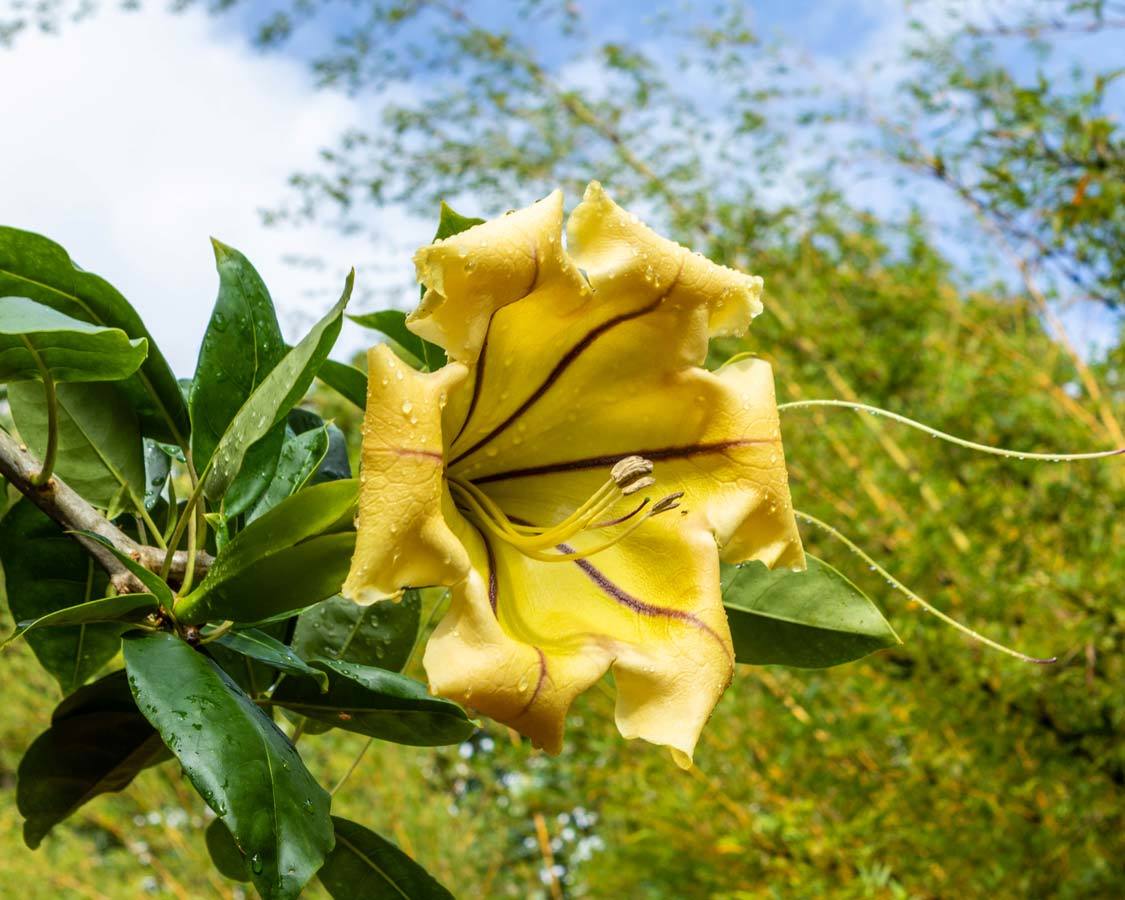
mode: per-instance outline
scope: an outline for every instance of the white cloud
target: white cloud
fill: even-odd
[[[320,224],[270,230],[261,225],[258,210],[278,203],[290,172],[315,166],[317,152],[349,126],[371,118],[375,110],[352,99],[314,90],[302,61],[257,53],[224,21],[195,10],[178,16],[156,8],[130,14],[107,10],[89,22],[65,29],[61,37],[27,33],[12,50],[0,51],[0,170],[4,173],[0,204],[0,222],[45,234],[65,246],[79,264],[108,278],[133,302],[179,375],[190,375],[218,285],[208,237],[212,235],[245,252],[267,280],[290,339],[334,300],[349,265],[364,263],[358,278],[367,287],[411,284],[410,248],[427,239],[428,225],[385,210],[380,222],[399,244],[375,248],[365,236],[345,237]],[[323,258],[325,269],[287,266],[286,255]],[[353,331],[341,349],[355,349],[363,339]]]

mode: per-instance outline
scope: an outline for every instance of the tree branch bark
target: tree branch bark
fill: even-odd
[[[90,531],[104,538],[147,569],[158,573],[164,563],[167,552],[156,547],[139,544],[109,521],[77,493],[54,475],[46,485],[36,486],[34,480],[41,468],[41,463],[7,432],[0,428],[0,473],[43,512],[65,529],[71,531]],[[137,592],[145,590],[124,566],[100,543],[78,535],[73,536],[106,571],[118,592]],[[183,578],[189,556],[184,550],[173,553],[169,576],[173,580]],[[203,551],[196,553],[195,571],[201,577],[215,560]]]

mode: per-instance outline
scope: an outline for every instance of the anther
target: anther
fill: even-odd
[[[684,491],[678,491],[662,498],[654,504],[648,515],[653,516],[679,507],[679,499],[683,497]]]
[[[611,469],[611,478],[624,495],[629,495],[650,486],[656,483],[652,475],[654,466],[651,461],[637,455],[631,455],[618,461]]]

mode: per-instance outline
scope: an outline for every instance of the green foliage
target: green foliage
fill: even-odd
[[[94,505],[112,511],[114,517],[123,510],[138,509],[144,502],[147,482],[138,418],[126,395],[115,382],[62,384],[57,387],[58,451],[55,472]],[[22,381],[9,386],[9,399],[13,417],[23,439],[37,456],[44,458],[49,440],[50,424],[42,384]]]
[[[272,702],[305,716],[350,731],[393,742],[418,746],[437,746],[463,742],[476,730],[476,726],[459,706],[449,701],[431,696],[425,685],[405,676],[376,667],[338,660],[312,659],[311,664],[328,674],[329,684],[328,692],[319,692],[305,681],[285,680],[272,695]]]
[[[808,555],[806,572],[771,571],[759,562],[723,567],[722,589],[737,662],[756,665],[783,665],[801,668],[824,668],[852,661],[901,642],[871,600],[831,566]]]
[[[30,621],[104,597],[108,583],[105,575],[93,560],[51,520],[25,499],[12,506],[0,522],[0,562],[3,566],[8,607],[16,621]],[[56,680],[64,693],[73,692],[110,661],[119,650],[121,626],[114,624],[80,624],[34,631],[27,635],[27,640],[42,665]]]
[[[323,863],[334,842],[329,812],[330,798],[305,767],[294,747],[273,722],[217,665],[173,634],[128,635],[123,646],[130,687],[139,707],[183,767],[191,782],[227,827],[249,864],[251,878],[261,895],[271,900],[295,897]]]
[[[338,900],[373,900],[390,896],[408,897],[414,900],[442,900],[453,897],[449,892],[396,846],[369,829],[341,817],[333,817],[337,843],[318,876],[330,895]]]
[[[0,309],[0,354],[14,428],[54,476],[20,486],[68,527],[69,534],[27,499],[1,511],[0,548],[8,605],[19,625],[5,643],[24,638],[69,697],[20,763],[18,803],[30,847],[95,798],[124,789],[144,769],[176,756],[190,782],[219,817],[208,832],[207,846],[222,872],[251,880],[262,897],[295,898],[329,858],[329,882],[361,865],[385,864],[384,878],[423,896],[441,896],[437,885],[395,847],[361,826],[344,822],[353,838],[346,854],[328,857],[335,841],[327,793],[304,765],[293,744],[302,732],[324,734],[336,726],[386,740],[426,746],[461,742],[477,729],[464,711],[396,671],[411,657],[419,631],[420,605],[416,591],[400,604],[345,612],[335,602],[353,553],[356,494],[345,433],[310,410],[296,408],[319,371],[343,370],[345,385],[366,384],[363,374],[327,360],[353,286],[350,275],[340,301],[294,348],[284,347],[269,293],[247,259],[216,242],[220,289],[193,380],[188,385],[191,425],[183,422],[179,384],[174,404],[157,389],[163,365],[131,307],[104,282],[72,268],[61,249],[36,235],[0,229],[0,244],[32,299],[8,298]],[[291,741],[263,709],[300,709]],[[125,666],[88,685],[84,682],[123,658]]]
[[[174,375],[136,312],[119,292],[103,279],[76,266],[63,248],[42,236],[8,227],[0,227],[0,295],[25,297],[50,307],[63,314],[95,325],[119,329],[132,339],[143,339],[147,342],[148,356],[138,372],[121,383],[129,399],[129,404],[147,436],[182,445],[190,429],[187,408]]]
[[[15,640],[39,628],[135,621],[139,621],[160,610],[160,603],[153,594],[142,593],[138,594],[121,594],[85,602],[40,616],[36,618],[17,622],[17,630],[6,639],[4,643]]]
[[[324,672],[309,665],[285,644],[259,629],[248,628],[222,634],[214,639],[215,643],[233,652],[265,664],[271,668],[289,675],[312,678],[319,686],[322,692],[328,690],[328,677]]]
[[[354,536],[351,532],[356,500],[356,481],[330,481],[303,491],[287,499],[248,526],[226,548],[197,589],[182,599],[176,614],[184,622],[202,622],[212,617],[242,622],[258,622],[284,612],[309,606],[337,593],[343,581],[354,547]]]
[[[192,420],[191,443],[194,464],[201,472],[211,460],[217,447],[246,400],[287,353],[269,292],[251,263],[238,251],[212,240],[220,282],[219,291],[203,341],[189,396],[189,408]],[[278,421],[245,450],[246,460],[235,465],[240,476],[225,489],[223,509],[226,516],[236,516],[252,506],[272,482],[285,437],[285,422]]]
[[[305,658],[321,657],[349,662],[372,662],[389,671],[403,671],[418,638],[421,612],[421,599],[418,590],[410,590],[399,600],[386,600],[364,607],[340,597],[333,597],[301,613],[293,637],[293,648]]]
[[[0,298],[0,382],[39,380],[48,372],[56,383],[117,380],[129,377],[142,363],[147,355],[147,343],[143,338],[132,340],[120,329],[98,327],[62,314],[47,306],[19,297]]]
[[[82,806],[102,794],[124,790],[143,769],[167,760],[170,756],[160,737],[136,707],[124,671],[118,671],[80,689],[63,701],[52,714],[50,727],[31,744],[20,763],[16,799],[20,813],[24,818],[24,840],[29,848],[35,849],[52,829]]]
[[[248,450],[285,419],[289,412],[305,394],[327,356],[339,333],[344,309],[350,298],[355,276],[353,271],[348,277],[343,294],[337,304],[310,331],[302,341],[288,352],[244,400],[214,448],[204,482],[208,499],[214,499],[225,494],[240,471]]]

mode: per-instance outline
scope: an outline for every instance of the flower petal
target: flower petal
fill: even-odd
[[[738,335],[744,332],[751,319],[762,312],[762,279],[716,264],[703,256],[657,234],[612,201],[597,181],[587,187],[583,200],[571,215],[567,228],[570,254],[585,273],[596,291],[623,295],[652,293],[657,285],[675,289],[677,301],[686,305],[703,307],[707,314],[708,336]],[[706,353],[706,346],[695,349],[693,361],[700,365]]]
[[[446,523],[446,511],[456,515],[444,484],[441,419],[446,396],[467,374],[463,365],[452,363],[431,374],[420,373],[401,362],[385,344],[377,345],[368,352],[368,396],[364,423],[356,552],[342,592],[346,597],[365,605],[398,593],[403,587],[453,583],[469,570],[468,554]]]
[[[418,335],[443,347],[451,359],[469,363],[476,361],[492,315],[497,310],[528,295],[542,283],[566,284],[573,293],[585,290],[581,276],[562,248],[563,195],[558,190],[527,208],[484,223],[420,249],[415,255],[418,280],[427,290],[418,308],[407,318],[407,326]]]
[[[711,537],[700,532],[688,534],[654,520],[641,537],[580,561],[553,563],[533,560],[501,541],[486,541],[466,525],[460,536],[473,561],[473,573],[452,589],[452,605],[427,645],[424,664],[434,692],[472,706],[530,737],[536,745],[556,754],[561,749],[565,715],[574,698],[612,669],[617,687],[617,724],[622,734],[673,748],[678,762],[689,762],[699,733],[732,676],[733,652],[720,597],[718,560]]]
[[[595,183],[570,219],[571,246],[593,285],[593,293],[575,294],[562,279],[542,280],[530,295],[495,312],[482,353],[451,400],[449,420],[460,423],[448,453],[450,474],[477,483],[509,513],[547,524],[565,517],[604,481],[609,467],[620,457],[637,453],[655,461],[660,492],[685,491],[683,505],[711,531],[728,561],[759,559],[770,565],[803,566],[803,553],[792,513],[771,373],[767,362],[745,358],[714,374],[701,368],[712,333],[743,330],[760,307],[761,279],[721,267],[659,236],[611,202]],[[580,470],[590,473],[586,480],[565,476]]]

